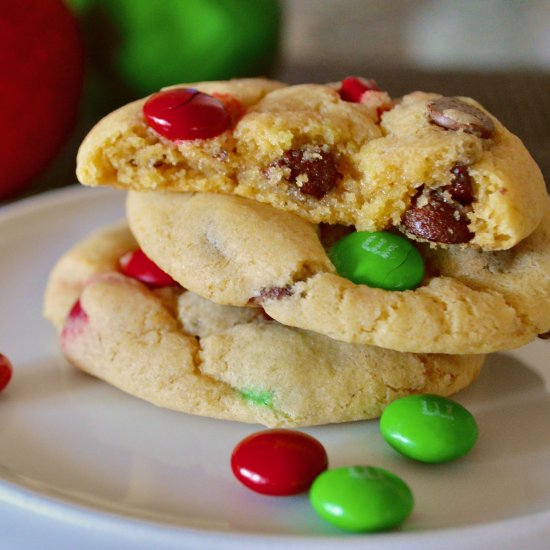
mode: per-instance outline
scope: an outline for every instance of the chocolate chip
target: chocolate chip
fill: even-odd
[[[495,128],[493,121],[489,116],[479,109],[455,97],[441,97],[441,98],[427,105],[427,110],[428,116],[432,122],[439,126],[448,130],[461,130],[485,139],[489,138],[493,135]]]
[[[288,181],[297,186],[301,193],[320,199],[335,187],[343,176],[338,170],[336,159],[332,153],[319,147],[304,147],[306,148],[287,150],[277,164],[282,167],[289,169]]]
[[[545,340],[550,340],[550,331],[543,333],[538,335],[538,338]]]
[[[403,225],[408,233],[419,237],[428,241],[449,244],[465,243],[472,239],[473,235],[468,228],[469,222],[463,209],[458,205],[447,202],[438,190],[433,190],[427,193],[421,192],[415,197],[412,205],[406,212],[402,220]]]
[[[265,288],[261,290],[259,295],[251,298],[248,301],[249,304],[260,305],[266,300],[270,299],[274,299],[278,300],[293,294],[292,286],[288,285],[284,287],[273,287]]]
[[[468,166],[456,164],[451,170],[451,172],[454,176],[450,185],[446,187],[446,189],[454,199],[464,205],[468,205],[472,203],[473,199],[472,180],[467,167]]]

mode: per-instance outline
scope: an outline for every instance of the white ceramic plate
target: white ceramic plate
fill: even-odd
[[[414,463],[398,455],[382,441],[376,421],[322,427],[306,430],[326,445],[331,465],[372,464],[392,470],[410,484],[416,499],[415,510],[399,531],[374,535],[344,534],[317,518],[304,495],[288,498],[265,497],[248,491],[232,478],[228,461],[235,443],[261,427],[194,417],[154,407],[70,368],[60,354],[53,329],[41,317],[42,295],[48,272],[56,260],[69,246],[93,230],[123,216],[123,194],[113,190],[69,188],[0,208],[0,351],[12,360],[15,372],[11,385],[0,396],[0,546],[8,548],[286,548],[441,548],[543,548],[550,537],[550,342],[538,341],[515,352],[493,354],[476,384],[456,397],[474,413],[480,428],[480,442],[468,456],[450,464],[430,466]]]

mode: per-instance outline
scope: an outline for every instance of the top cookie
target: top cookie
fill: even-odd
[[[393,103],[386,93],[378,90],[372,81],[352,78],[329,85],[308,84],[291,86],[263,79],[254,79],[182,85],[122,107],[99,122],[84,140],[77,158],[77,176],[86,185],[110,185],[137,190],[152,189],[233,193],[291,211],[312,222],[355,226],[359,230],[378,230],[396,226],[415,239],[444,244],[468,243],[489,250],[508,249],[530,234],[541,221],[546,203],[546,188],[540,171],[519,139],[513,135],[471,98],[446,98],[436,94],[414,92]]]

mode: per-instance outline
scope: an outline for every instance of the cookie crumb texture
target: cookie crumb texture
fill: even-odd
[[[423,353],[486,353],[519,347],[550,328],[550,216],[528,237],[510,250],[488,251],[455,245],[443,248],[415,242],[425,261],[427,274],[419,287],[413,290],[391,291],[355,283],[337,274],[323,247],[322,236],[327,233],[293,214],[241,197],[217,194],[189,194],[158,192],[128,192],[126,213],[133,233],[143,249],[158,265],[188,289],[206,298],[225,305],[242,306],[252,303],[260,304],[269,316],[286,325],[314,331],[342,341],[379,346],[404,352]]]
[[[338,92],[342,83],[287,85],[264,79],[246,79],[190,85],[221,100],[232,115],[232,128],[210,139],[168,141],[146,125],[142,112],[145,99],[126,105],[100,121],[83,142],[77,158],[77,176],[86,185],[108,185],[135,190],[156,189],[232,193],[251,198],[297,214],[311,222],[354,226],[359,230],[383,230],[391,226],[401,227],[412,238],[441,243],[467,243],[489,250],[508,249],[530,234],[537,227],[544,213],[546,188],[540,171],[521,142],[471,98],[444,98],[437,94],[414,92],[392,103],[371,104],[382,92],[367,92],[359,102],[345,101]],[[456,177],[456,166],[466,169],[473,199],[466,205],[447,193]],[[422,228],[406,222],[409,209],[415,209],[419,194],[432,194],[446,203],[424,215],[416,211],[412,217]]]
[[[197,415],[275,426],[303,426],[365,419],[379,416],[385,405],[397,398],[412,393],[426,392],[449,395],[467,386],[477,377],[484,359],[484,355],[412,355],[372,347],[348,344],[306,331],[290,328],[268,320],[260,308],[239,308],[217,305],[179,287],[154,290],[117,272],[119,255],[137,246],[126,226],[118,226],[98,232],[76,246],[58,261],[51,274],[45,295],[44,312],[62,336],[68,313],[78,298],[84,315],[78,332],[62,343],[63,352],[73,365],[133,395],[157,405]]]

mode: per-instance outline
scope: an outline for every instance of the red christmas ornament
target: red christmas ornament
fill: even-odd
[[[72,307],[66,319],[62,330],[60,339],[63,347],[68,343],[71,343],[76,338],[82,334],[88,323],[88,316],[86,312],[82,307],[80,300],[77,300]]]
[[[62,0],[3,0],[0,21],[0,61],[3,77],[0,87],[0,165],[0,200],[26,187],[36,175],[42,171],[58,152],[74,125],[82,89],[83,73],[83,50],[76,22]]]

